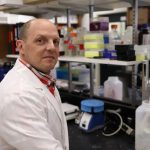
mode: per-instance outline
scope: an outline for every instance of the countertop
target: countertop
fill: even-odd
[[[132,137],[128,135],[122,131],[115,135],[110,137],[105,137],[107,136],[102,135],[102,131],[103,130],[99,129],[95,131],[90,133],[86,133],[85,131],[81,130],[77,124],[75,124],[73,120],[72,121],[68,121],[69,140],[70,146],[70,150],[135,150],[134,145],[134,137]]]

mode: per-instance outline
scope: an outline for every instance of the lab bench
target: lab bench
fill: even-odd
[[[115,150],[135,150],[134,141],[134,136],[128,135],[123,131],[121,130],[116,134],[112,136],[104,136],[102,133],[102,129],[99,129],[89,133],[84,131],[79,128],[79,125],[75,124],[75,121],[73,120],[69,120],[68,122],[69,140],[70,146],[70,150]],[[116,105],[108,101],[106,102],[105,100],[105,109],[115,109],[119,108],[122,110],[122,114],[121,115],[123,118],[124,122],[131,126],[134,130],[135,122],[135,108],[131,106],[123,105],[115,103]],[[80,107],[80,104],[81,100],[86,99],[86,96],[82,96],[79,94],[72,94],[62,90],[59,90],[63,102],[66,102],[71,103]],[[126,119],[128,118],[132,119],[132,122],[128,122],[130,121]]]
[[[70,120],[72,121],[68,121],[69,140],[70,146],[70,150],[135,150],[134,141],[134,137],[128,135],[122,131],[119,132],[115,135],[108,137],[104,136],[102,133],[102,129],[99,129],[92,132],[88,133],[80,129],[78,125],[76,124],[75,124],[74,120]]]

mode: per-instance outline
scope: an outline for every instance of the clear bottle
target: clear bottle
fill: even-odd
[[[135,134],[135,150],[149,150],[150,148],[150,140],[149,142],[150,136],[150,102],[145,100],[146,101],[143,101],[141,105],[136,109],[136,114],[135,131],[136,131]]]

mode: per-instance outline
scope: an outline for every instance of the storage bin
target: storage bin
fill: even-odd
[[[69,80],[68,79],[68,72],[67,68],[57,68],[56,71],[56,75],[57,79]]]

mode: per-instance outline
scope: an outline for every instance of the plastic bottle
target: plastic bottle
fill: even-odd
[[[117,30],[118,26],[116,25],[111,25],[111,32],[109,34],[109,50],[115,50],[115,45],[120,44],[121,41],[120,38],[119,34]]]
[[[150,150],[150,140],[149,142],[150,136],[150,102],[149,102],[145,100],[146,101],[143,101],[141,105],[136,109],[136,121],[135,130],[136,128],[135,137],[135,150]]]
[[[119,32],[118,34],[117,27],[119,26],[115,25],[111,25],[111,29],[112,31],[110,33],[110,38],[114,40],[116,40],[120,39]]]
[[[132,26],[128,26],[124,34],[121,38],[122,45],[123,43],[124,45],[127,44],[133,44],[133,38],[132,40],[133,32],[133,27]]]
[[[109,79],[105,81],[104,84],[104,97],[106,97],[118,100],[122,100],[123,98],[123,84],[119,79],[119,78],[114,76],[114,77],[112,76],[108,78]]]

